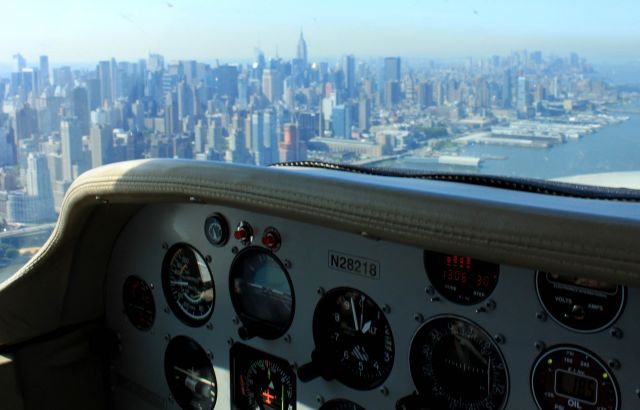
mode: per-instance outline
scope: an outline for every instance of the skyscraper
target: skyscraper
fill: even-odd
[[[332,111],[331,120],[333,135],[335,138],[346,139],[351,139],[351,112],[350,107],[343,104],[341,104],[334,107]]]
[[[506,69],[503,75],[502,92],[502,108],[511,108],[512,104],[512,73],[510,69]]]
[[[270,69],[266,69],[263,71],[262,82],[262,89],[263,93],[271,103],[278,101],[282,98],[283,94],[283,81],[278,70]]]
[[[24,57],[19,53],[16,53],[13,57],[15,61],[15,72],[21,72],[26,66],[26,61]]]
[[[92,167],[97,167],[112,162],[113,140],[113,134],[112,129],[110,126],[103,124],[93,124],[91,127],[89,141],[89,146],[91,154]]]
[[[523,76],[519,76],[517,80],[517,84],[516,107],[519,112],[526,112],[528,107],[528,83],[527,78]]]
[[[299,141],[297,130],[297,125],[288,123],[283,126],[284,134],[283,142],[279,146],[280,161],[282,162],[306,160],[306,146],[303,142]]]
[[[56,218],[54,206],[53,193],[49,171],[47,158],[45,154],[39,153],[30,153],[27,160],[27,195],[32,198],[26,198],[31,205],[32,214],[29,219],[41,221],[50,221]]]
[[[301,29],[300,35],[297,46],[296,58],[297,58],[303,61],[305,66],[306,67],[308,63],[307,46],[306,42],[304,39],[302,30]]]
[[[344,75],[344,82],[346,93],[346,98],[352,98],[356,97],[356,89],[355,66],[355,57],[352,55],[344,55],[342,61],[342,68]]]
[[[399,82],[401,78],[401,61],[400,57],[386,57],[384,61],[384,71],[383,80],[385,84],[389,81],[395,81]]]
[[[111,76],[110,61],[100,61],[98,65],[97,69],[100,85],[100,101],[102,105],[106,101],[112,101],[111,86]]]
[[[40,88],[43,89],[50,85],[50,72],[49,61],[48,56],[44,55],[39,57],[40,81]]]
[[[81,163],[82,157],[82,135],[79,128],[78,122],[76,118],[68,118],[68,119],[61,121],[60,128],[61,139],[63,176],[65,180],[72,181],[78,175],[74,175],[74,165],[77,166]]]
[[[79,86],[72,89],[72,109],[73,115],[77,118],[79,130],[82,135],[89,135],[89,127],[90,119],[89,106],[88,93],[86,87]]]

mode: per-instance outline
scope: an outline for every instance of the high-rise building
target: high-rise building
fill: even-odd
[[[371,107],[371,103],[369,99],[363,96],[362,96],[358,103],[358,131],[368,131],[370,127]]]
[[[184,80],[179,83],[178,82],[177,91],[178,117],[181,120],[193,114],[193,94],[192,89]]]
[[[19,141],[30,137],[38,132],[37,114],[36,110],[32,109],[29,104],[25,104],[22,108],[18,109],[15,114],[15,135],[17,140]]]
[[[527,78],[523,76],[519,76],[517,79],[516,107],[519,112],[526,112],[528,108],[528,83]]]
[[[263,70],[262,83],[262,92],[271,103],[274,103],[282,98],[283,94],[283,80],[278,70],[270,69]]]
[[[513,91],[512,82],[512,73],[510,69],[506,69],[503,75],[502,90],[502,107],[507,109],[512,107],[512,95]]]
[[[347,139],[351,139],[351,111],[349,106],[341,104],[333,107],[331,118],[331,122],[333,134],[334,138]]]
[[[13,57],[15,61],[15,72],[20,73],[25,67],[26,69],[26,61],[24,57],[19,53],[16,53]]]
[[[43,55],[39,57],[39,70],[40,74],[39,78],[40,82],[40,89],[44,89],[46,87],[50,85],[50,74],[49,59],[47,55]]]
[[[221,96],[226,96],[233,102],[238,96],[238,67],[233,65],[221,65],[212,70],[212,74],[214,79],[214,89],[217,94]]]
[[[159,54],[155,54],[151,53],[148,58],[147,67],[148,71],[155,72],[164,70],[164,58],[163,56]]]
[[[91,157],[92,167],[96,167],[107,164],[112,162],[113,140],[113,130],[109,125],[103,124],[92,124],[89,139],[89,148],[91,152]]]
[[[431,83],[427,82],[423,82],[418,85],[417,95],[418,93],[418,103],[421,108],[426,108],[434,105],[433,92],[433,87]]]
[[[347,98],[352,98],[356,97],[356,85],[355,62],[355,57],[352,55],[344,55],[342,61],[342,70],[344,74],[344,84]]]
[[[102,105],[106,101],[111,101],[113,97],[112,92],[111,81],[112,83],[111,74],[111,65],[109,61],[99,61],[97,69],[100,86],[100,100]]]
[[[279,159],[281,162],[298,161],[306,160],[307,156],[306,149],[304,142],[299,141],[296,125],[288,123],[283,126],[284,136],[283,141],[279,146]]]
[[[88,92],[86,88],[81,86],[78,86],[73,89],[71,93],[72,113],[77,119],[78,125],[81,135],[89,135],[90,115],[89,107]]]
[[[391,108],[397,105],[401,100],[401,96],[400,83],[397,81],[387,81],[384,85],[384,104],[386,108]]]
[[[74,166],[77,170],[79,168],[82,160],[82,135],[79,128],[78,122],[76,118],[68,118],[65,120],[61,121],[60,130],[61,140],[62,162],[64,180],[70,181],[74,180],[77,176],[74,171]]]
[[[401,76],[401,61],[400,57],[386,57],[384,60],[384,65],[383,80],[385,84],[389,81],[393,81],[400,82]]]
[[[29,206],[29,212],[25,213],[31,221],[50,221],[55,220],[56,216],[54,206],[53,192],[50,178],[47,158],[45,154],[39,153],[30,153],[27,162],[27,197],[25,199],[24,204]]]
[[[301,30],[299,39],[297,45],[297,47],[296,58],[302,60],[304,63],[305,67],[306,67],[308,63],[307,46],[305,39],[304,39],[302,30]]]

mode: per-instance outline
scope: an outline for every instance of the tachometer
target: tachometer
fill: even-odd
[[[437,291],[444,297],[452,302],[464,305],[471,305],[479,303],[488,298],[498,284],[500,265],[479,260],[466,256],[444,254],[430,251],[424,251],[424,263],[429,279]]]
[[[236,342],[230,351],[231,361],[232,391],[234,408],[240,409],[283,410],[296,410],[296,378],[291,366],[284,360]]]
[[[536,276],[536,287],[539,298],[546,311],[550,314],[553,319],[570,329],[582,332],[596,332],[611,326],[617,319],[622,312],[624,306],[626,290],[624,286],[613,284],[595,279],[544,272],[538,272]]]
[[[207,322],[212,315],[215,295],[213,277],[203,257],[191,246],[184,244],[176,244],[169,249],[164,258],[162,272],[162,282],[164,294],[171,309],[180,320],[191,326],[200,326]]]
[[[509,378],[504,358],[498,347],[487,333],[477,325],[465,319],[449,316],[440,316],[427,321],[415,335],[410,348],[410,371],[421,402],[428,404],[430,408],[455,410],[480,409],[500,410],[505,408],[509,390]]]
[[[373,300],[361,291],[351,288],[336,288],[327,292],[319,302],[314,313],[313,332],[316,347],[312,357],[312,362],[300,369],[298,376],[304,381],[320,375],[328,379],[335,379],[349,387],[360,390],[369,390],[381,385],[389,375],[393,366],[395,350],[391,327],[383,312]]]
[[[213,367],[207,354],[198,343],[186,336],[177,336],[170,341],[166,349],[164,366],[166,379],[174,399],[183,410],[210,410],[214,408],[217,400],[217,384]]]
[[[551,409],[614,410],[619,409],[619,395],[615,378],[602,361],[594,354],[584,349],[572,346],[556,346],[543,353],[538,359],[533,367],[531,379],[531,386],[537,406],[540,410]]]
[[[154,298],[150,286],[143,280],[137,276],[131,275],[125,281],[123,287],[123,301],[125,313],[130,322],[139,330],[149,330],[153,325],[155,317],[155,307]]]
[[[293,286],[285,267],[275,255],[266,249],[257,247],[247,247],[239,253],[231,264],[229,285],[232,303],[243,325],[239,332],[241,337],[245,339],[257,336],[267,339],[275,339],[283,335],[289,327],[293,319],[294,309],[294,299]]]

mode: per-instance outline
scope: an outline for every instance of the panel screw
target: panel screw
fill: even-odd
[[[496,343],[501,344],[505,343],[505,337],[501,334],[496,334],[495,336],[494,334],[494,338],[496,342]]]
[[[496,303],[494,300],[490,299],[486,301],[484,305],[485,305],[486,309],[490,311],[494,310],[496,307]]]
[[[170,334],[166,334],[164,338],[165,340],[165,341],[169,342],[171,340],[171,336]]]
[[[421,323],[425,322],[424,321],[424,318],[422,314],[420,313],[414,313],[413,318],[416,322]]]
[[[615,370],[619,369],[621,366],[620,362],[616,359],[610,359],[608,362],[609,367]]]
[[[536,313],[536,318],[541,321],[544,322],[546,321],[548,317],[546,312],[542,311],[540,311]]]
[[[291,343],[292,339],[290,335],[288,334],[284,336],[283,340],[287,343]]]
[[[238,318],[234,316],[232,319],[232,323],[236,325],[240,324],[239,323],[239,319]]]
[[[316,290],[316,293],[321,296],[324,295],[325,291],[324,288],[320,287],[319,286]]]
[[[426,286],[424,290],[427,295],[431,296],[435,294],[435,288],[434,290],[433,286]]]
[[[170,314],[170,308],[167,306],[163,309],[166,314]]]
[[[174,401],[174,397],[170,394],[168,397],[169,402],[173,402]]]
[[[385,304],[382,305],[382,310],[385,314],[389,314],[391,311],[391,309],[389,305]]]
[[[227,340],[227,344],[228,346],[232,346],[234,343],[234,339],[232,338],[228,338]]]
[[[292,264],[290,260],[285,260],[284,263],[285,268],[290,269],[292,268]]]
[[[383,387],[380,387],[379,391],[382,395],[387,396],[388,396],[389,392],[389,389],[385,386],[381,386]]]
[[[231,251],[233,254],[237,254],[238,252],[239,251],[237,246],[233,246],[231,249]]]
[[[151,290],[154,290],[155,286],[153,283],[149,283],[149,286]]]
[[[211,351],[207,351],[207,355],[211,361],[213,361],[213,357],[214,357],[212,352]]]
[[[440,298],[436,296],[430,298],[430,302],[439,302],[440,300]]]
[[[621,339],[623,336],[623,332],[620,328],[614,327],[610,329],[610,335],[618,339]]]
[[[544,350],[546,346],[544,342],[540,341],[536,341],[535,343],[534,341],[534,346],[536,349],[536,350],[540,351]]]
[[[324,404],[325,400],[322,395],[317,395],[316,398],[316,402],[321,405]]]
[[[166,250],[169,247],[167,242],[163,242],[162,244],[162,248]]]
[[[207,263],[211,263],[212,261],[212,257],[209,255],[208,254],[205,258]]]
[[[483,313],[487,312],[487,309],[483,307],[480,307],[475,310],[476,313]]]
[[[207,323],[206,328],[209,330],[213,330],[213,324],[211,323]]]

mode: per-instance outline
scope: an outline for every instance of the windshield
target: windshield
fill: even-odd
[[[620,186],[620,172],[640,171],[640,3],[633,1],[530,2],[496,1],[324,1],[315,5],[291,1],[268,2],[252,0],[233,2],[168,0],[89,2],[62,0],[5,3],[0,57],[0,280],[28,260],[50,233],[69,185],[86,170],[110,163],[141,158],[184,158],[265,166],[275,162],[312,160],[433,172],[469,173],[550,179],[589,174],[618,173],[581,182]]]

